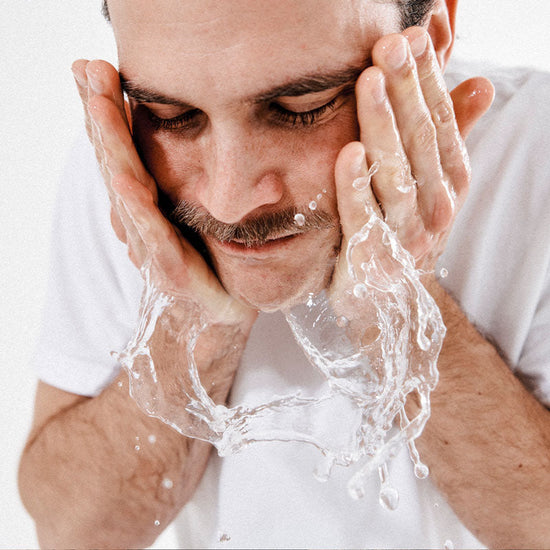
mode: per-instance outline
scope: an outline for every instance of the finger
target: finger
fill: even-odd
[[[78,92],[84,108],[85,118],[85,125],[87,134],[90,141],[96,150],[96,156],[101,165],[103,162],[103,153],[95,147],[94,138],[94,132],[88,108],[88,78],[86,70],[89,61],[85,59],[79,59],[73,63],[71,69],[73,73],[77,87]],[[126,231],[116,207],[114,197],[108,184],[107,186],[112,204],[110,217],[112,226],[118,239],[123,243],[127,243]]]
[[[370,179],[366,161],[365,150],[362,144],[358,142],[351,142],[340,151],[335,166],[335,177],[338,209],[343,236],[345,242],[363,226],[367,220],[366,208],[373,210],[379,215],[381,215],[369,181]]]
[[[436,130],[436,136],[441,165],[446,178],[450,185],[449,191],[451,199],[464,196],[468,188],[470,179],[470,167],[465,145],[459,130],[451,97],[448,91],[431,41],[427,32],[419,27],[412,27],[403,33],[409,42],[411,50],[415,58],[420,86],[434,126]],[[440,225],[445,226],[445,216],[452,218],[452,211],[445,212],[440,209],[438,212],[441,216]]]
[[[72,64],[71,68],[77,88],[84,110],[86,132],[91,143],[93,139],[91,123],[88,111],[88,81],[86,71],[86,67],[89,61],[85,59],[79,59]]]
[[[410,215],[411,209],[416,203],[416,192],[409,165],[399,134],[393,111],[386,93],[384,76],[378,67],[370,67],[362,73],[356,84],[357,108],[360,127],[360,139],[365,148],[368,164],[378,166],[372,180],[372,187],[375,195],[380,203],[386,220],[390,226],[395,227],[404,223]]]
[[[179,237],[171,223],[163,216],[158,207],[151,192],[132,176],[128,174],[121,174],[114,177],[112,182],[113,190],[121,204],[131,224],[125,223],[127,233],[131,241],[131,246],[141,266],[146,260],[153,259],[160,268],[162,273],[172,285],[176,280],[178,285],[187,286],[189,282],[185,258],[191,247],[184,240]]]
[[[124,97],[121,89],[119,73],[112,65],[105,61],[101,60],[93,60],[88,63],[86,67],[86,74],[88,82],[88,87],[89,99],[95,95],[99,95],[111,100],[117,108],[127,127],[129,127],[126,111]]]
[[[495,93],[495,89],[490,81],[482,77],[475,77],[462,83],[453,90],[450,95],[455,109],[457,122],[460,133],[465,140],[479,120],[489,109],[493,101]]]
[[[119,110],[112,101],[103,96],[96,95],[89,99],[88,107],[92,121],[97,129],[97,134],[94,138],[97,146],[100,150],[105,171],[111,176],[122,173],[130,174],[148,188],[156,202],[157,198],[156,184],[143,165],[134,144],[128,128]]]
[[[425,227],[433,231],[439,231],[447,227],[453,218],[454,204],[441,164],[436,130],[430,111],[426,103],[416,70],[416,64],[407,40],[404,36],[395,34],[386,36],[379,40],[373,50],[373,61],[384,71],[389,99],[392,105],[403,145],[418,187],[418,205]]]

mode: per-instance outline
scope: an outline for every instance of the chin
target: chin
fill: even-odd
[[[305,302],[311,294],[318,294],[329,285],[335,265],[335,257],[331,257],[315,267],[309,266],[300,270],[283,272],[279,269],[271,271],[267,269],[257,269],[255,273],[253,268],[243,267],[236,278],[233,273],[220,273],[220,280],[229,294],[242,303],[254,309],[265,312],[284,311],[292,307]]]

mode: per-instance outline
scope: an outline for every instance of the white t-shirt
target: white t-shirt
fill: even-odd
[[[550,191],[550,75],[522,70],[480,71],[492,79],[497,89],[495,104],[467,140],[474,175],[468,200],[459,215],[439,266],[447,268],[449,276],[441,281],[484,335],[497,345],[512,369],[545,406],[550,406]],[[237,455],[221,459],[213,454],[198,490],[176,521],[181,547],[222,547],[441,548],[449,539],[457,549],[482,546],[459,521],[429,480],[417,480],[405,451],[390,464],[391,480],[401,494],[397,511],[385,511],[378,503],[378,480],[373,477],[367,495],[360,501],[351,500],[344,487],[351,473],[338,467],[329,481],[322,484],[311,475],[321,456],[313,447],[297,443],[265,443],[252,445]],[[109,352],[123,350],[135,327],[143,282],[110,227],[108,199],[91,148],[83,136],[69,162],[60,188],[53,239],[52,268],[42,333],[33,362],[42,381],[72,393],[95,396],[116,376],[119,368]],[[267,401],[275,394],[285,395],[308,383],[312,370],[280,314],[262,314],[254,327],[231,393],[231,403]],[[457,66],[447,78],[451,87],[475,73]]]

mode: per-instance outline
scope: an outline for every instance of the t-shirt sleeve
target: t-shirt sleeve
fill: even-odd
[[[39,378],[46,383],[72,393],[94,397],[113,380],[120,368],[110,352],[122,350],[131,337],[137,317],[142,286],[142,280],[138,270],[128,259],[126,246],[117,239],[110,224],[110,207],[107,193],[91,146],[83,135],[74,146],[59,186],[51,240],[50,274],[40,334],[32,361]]]

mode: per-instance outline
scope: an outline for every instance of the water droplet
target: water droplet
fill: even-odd
[[[155,520],[154,523],[155,526],[160,526],[160,522],[159,520]]]
[[[294,218],[296,224],[301,227],[305,225],[305,217],[303,214],[299,213],[295,215]]]
[[[429,474],[429,467],[422,463],[417,463],[419,464],[415,464],[414,469],[415,476],[419,479],[425,479]]]
[[[379,495],[379,502],[381,506],[387,510],[392,511],[396,510],[398,506],[399,502],[399,495],[397,490],[392,486],[386,484],[382,486]]]
[[[136,441],[140,442],[138,441],[140,441],[140,437],[139,436],[135,436]]]
[[[150,444],[155,444],[157,440],[156,435],[152,434],[151,434],[148,436],[148,440]]]
[[[322,199],[323,197],[324,196],[320,193],[319,193],[316,198],[317,200],[318,201]]]
[[[317,209],[317,202],[315,201],[311,201],[308,206],[309,206],[309,209],[313,211]]]
[[[356,484],[350,487],[349,486],[348,491],[351,497],[356,500],[362,499],[365,495],[365,491],[364,488]]]
[[[444,544],[444,550],[454,550],[454,543],[449,539],[447,539]]]
[[[227,533],[221,532],[218,535],[218,541],[221,542],[227,542],[231,540],[231,538]]]
[[[141,449],[139,445],[135,445],[134,449],[136,450],[134,451],[140,451],[140,449]]]
[[[172,489],[174,485],[172,480],[171,479],[166,477],[162,481],[162,486],[167,489]]]
[[[440,271],[440,277],[442,278],[446,278],[448,275],[448,270],[446,268],[442,268]]]
[[[326,194],[327,192],[326,188],[325,190],[324,188],[322,191],[323,194]]]
[[[349,320],[344,316],[340,316],[336,319],[336,323],[338,327],[343,328],[347,327],[349,324]]]
[[[123,387],[123,385],[122,381],[119,381],[117,384],[118,387],[121,388]]]
[[[365,189],[369,186],[371,180],[370,177],[366,176],[362,176],[357,178],[353,181],[352,185],[355,189],[359,191],[363,191]]]
[[[362,283],[358,283],[354,286],[353,291],[353,293],[356,298],[364,299],[367,297],[368,293],[366,286]]]
[[[320,482],[326,482],[330,478],[331,472],[335,462],[335,457],[328,455],[318,464],[313,473],[314,477]]]

